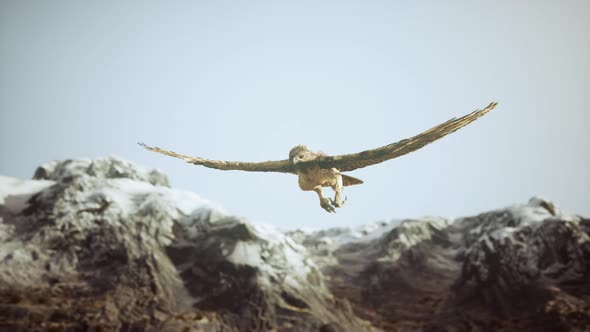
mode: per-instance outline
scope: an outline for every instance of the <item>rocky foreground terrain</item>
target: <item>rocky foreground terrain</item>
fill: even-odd
[[[563,212],[551,202],[536,197],[526,203],[461,219],[432,218],[374,223],[359,227],[308,232],[297,230],[286,232],[231,216],[214,204],[192,193],[171,189],[164,174],[113,158],[94,160],[68,160],[40,165],[31,181],[0,176],[0,331],[553,331],[590,331],[590,220]]]

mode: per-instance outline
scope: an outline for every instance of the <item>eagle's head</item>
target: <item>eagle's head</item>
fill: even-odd
[[[298,145],[291,149],[290,153],[289,154],[289,160],[292,165],[295,166],[299,163],[309,161],[315,159],[317,156],[317,154],[308,149],[306,146],[302,145]]]

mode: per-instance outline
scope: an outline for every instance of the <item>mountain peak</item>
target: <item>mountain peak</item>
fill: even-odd
[[[137,181],[146,182],[155,185],[169,187],[168,177],[160,171],[154,169],[150,170],[132,162],[111,156],[103,158],[91,160],[92,159],[72,159],[60,161],[52,161],[39,166],[34,173],[33,179],[40,180],[62,181],[65,179],[80,176],[87,176],[106,179],[125,178]]]

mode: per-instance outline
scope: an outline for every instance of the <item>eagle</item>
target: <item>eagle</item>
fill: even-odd
[[[476,110],[462,117],[454,118],[410,138],[380,147],[355,153],[340,155],[330,155],[320,152],[313,152],[304,145],[297,145],[290,150],[288,159],[258,162],[226,161],[208,159],[181,154],[156,147],[152,147],[139,143],[143,147],[151,151],[178,158],[190,163],[220,170],[236,170],[258,172],[278,172],[298,175],[298,183],[301,190],[306,191],[315,191],[319,197],[321,207],[328,212],[333,213],[347,201],[347,196],[341,201],[343,187],[348,186],[362,184],[362,180],[343,173],[373,165],[405,155],[460,129],[494,109],[497,103],[493,102],[481,110]],[[335,193],[334,198],[325,198],[322,192],[322,187],[331,187]]]

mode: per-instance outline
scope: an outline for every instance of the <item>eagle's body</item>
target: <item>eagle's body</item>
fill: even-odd
[[[299,186],[303,191],[307,191],[312,190],[317,186],[326,187],[332,187],[338,186],[338,184],[342,182],[341,178],[341,174],[335,168],[327,169],[322,169],[318,166],[312,166],[305,170],[298,171],[298,182]]]
[[[298,145],[290,150],[289,159],[283,160],[260,162],[239,162],[212,160],[184,155],[155,147],[149,147],[144,144],[140,143],[145,148],[152,151],[179,158],[194,164],[222,170],[235,170],[290,173],[298,175],[299,187],[305,191],[315,191],[319,197],[321,207],[329,212],[335,212],[335,208],[339,208],[345,203],[346,199],[341,202],[340,197],[344,186],[363,184],[361,180],[341,173],[372,165],[410,153],[461,128],[487,113],[495,107],[497,103],[492,103],[483,109],[475,111],[462,117],[450,120],[413,137],[406,139],[381,147],[352,154],[333,156],[312,152],[306,146]],[[335,192],[334,199],[324,197],[322,193],[322,187],[331,187]]]
[[[335,168],[322,168],[317,164],[312,163],[310,164],[305,163],[316,159],[320,156],[325,156],[325,153],[316,153],[309,150],[306,146],[299,145],[290,150],[289,156],[289,161],[293,166],[298,176],[298,181],[300,189],[304,191],[315,191],[319,197],[321,207],[330,212],[335,212],[335,207],[339,207],[343,205],[345,201],[341,203],[340,198],[342,190],[344,186],[364,183],[359,179],[341,174],[339,170]],[[333,189],[336,197],[332,200],[323,196],[322,187],[329,187]]]

